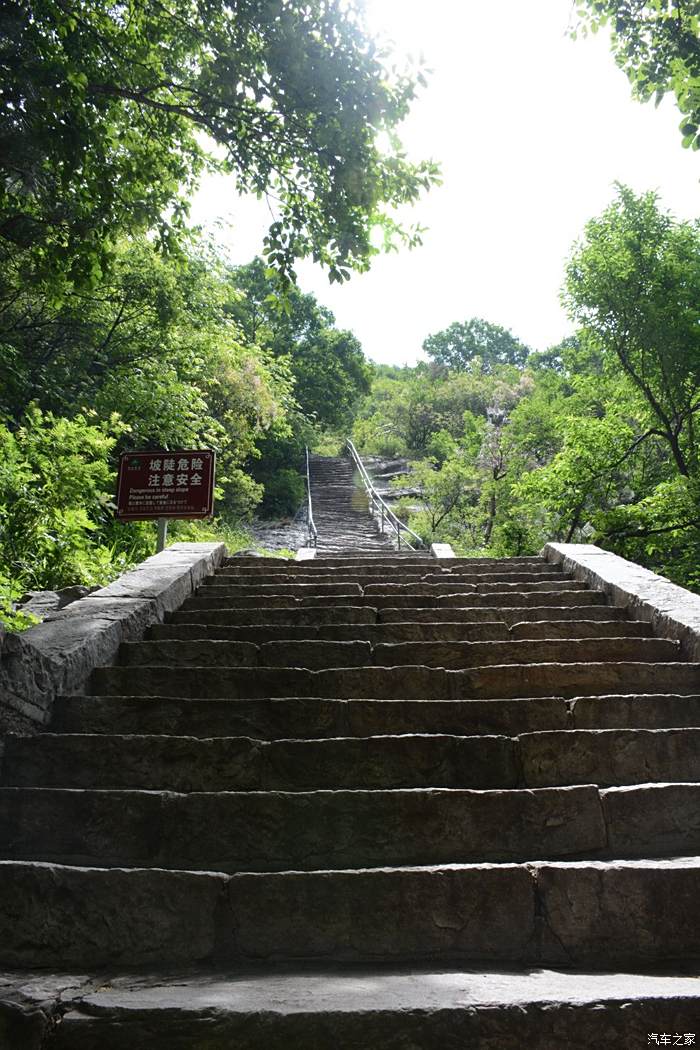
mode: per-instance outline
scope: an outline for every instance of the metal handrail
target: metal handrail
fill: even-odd
[[[421,548],[425,546],[422,538],[407,526],[384,501],[375,488],[363,463],[352,441],[347,438],[346,445],[359,472],[369,499],[372,515],[377,508],[381,518],[380,532],[385,533],[384,522],[388,521],[396,533],[398,550],[401,549],[402,542],[401,535],[402,531],[409,534],[416,542],[417,546]],[[404,538],[403,543],[409,550],[417,549]]]
[[[318,531],[313,518],[310,473],[310,453],[307,445],[305,449],[306,457],[306,477],[307,499],[307,546],[315,548],[317,545]]]

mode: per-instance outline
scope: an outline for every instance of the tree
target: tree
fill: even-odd
[[[370,238],[373,225],[383,226],[386,237],[415,242],[420,231],[402,228],[391,216],[392,207],[413,201],[439,177],[434,163],[409,163],[392,129],[405,117],[416,90],[413,78],[388,71],[386,54],[366,35],[355,0],[234,0],[144,0],[105,5],[92,0],[14,0],[2,6],[0,29],[0,244],[8,297],[29,280],[49,281],[56,297],[67,287],[95,287],[108,265],[116,237],[157,229],[161,243],[173,245],[185,221],[188,201],[203,170],[216,168],[232,173],[232,189],[267,196],[275,214],[265,242],[268,261],[290,278],[295,259],[309,255],[327,267],[332,281],[348,278],[350,268],[365,269],[374,251]],[[384,153],[378,142],[390,142]]]
[[[295,398],[303,414],[310,420],[329,427],[350,427],[356,401],[370,390],[371,371],[358,340],[351,332],[336,329],[333,313],[318,303],[314,296],[292,286],[284,295],[277,275],[266,269],[262,259],[255,259],[250,264],[236,268],[231,275],[232,287],[244,294],[230,297],[227,309],[247,339],[267,348],[277,359],[286,361],[295,382]]]
[[[193,249],[177,261],[162,257],[146,239],[117,244],[113,267],[98,289],[71,292],[57,307],[47,295],[30,290],[20,294],[6,314],[6,336],[0,343],[0,413],[14,429],[22,425],[29,404],[70,421],[88,405],[103,420],[117,412],[128,428],[120,442],[131,447],[185,447],[200,443],[218,450],[222,498],[219,502],[233,518],[246,514],[260,499],[261,489],[240,470],[265,434],[288,435],[288,417],[293,407],[292,381],[285,363],[246,338],[225,311],[230,291],[226,270],[216,257],[202,248]]]
[[[523,368],[530,350],[507,330],[479,318],[474,318],[462,323],[454,322],[446,329],[427,337],[423,344],[423,350],[438,363],[459,372],[478,365],[483,373],[490,374],[497,365],[510,364]]]
[[[618,64],[626,73],[638,98],[644,102],[655,96],[657,104],[669,92],[674,93],[679,109],[684,115],[680,125],[684,147],[700,148],[700,2],[696,0],[583,0],[580,6],[581,26],[596,32],[602,26],[610,26],[612,49]]]
[[[624,371],[645,405],[649,423],[644,434],[634,439],[639,442],[655,436],[666,442],[677,471],[685,477],[697,471],[700,462],[696,418],[700,410],[700,329],[697,304],[700,298],[700,223],[680,223],[659,209],[656,196],[651,193],[638,197],[625,187],[619,187],[616,199],[603,215],[587,224],[584,241],[578,245],[568,266],[564,299],[572,318],[583,324],[585,337],[602,353],[606,368]]]

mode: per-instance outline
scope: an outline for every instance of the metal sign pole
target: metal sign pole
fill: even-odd
[[[156,553],[159,553],[165,549],[167,538],[168,518],[159,518],[158,521],[157,548]]]

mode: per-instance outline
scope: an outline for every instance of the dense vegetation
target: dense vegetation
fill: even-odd
[[[261,502],[269,513],[293,510],[300,496],[299,453],[323,426],[349,423],[353,401],[368,388],[367,366],[355,337],[336,328],[331,313],[293,287],[295,261],[310,255],[338,282],[369,266],[380,230],[385,246],[419,242],[420,227],[405,227],[395,219],[395,207],[412,202],[439,177],[433,162],[410,163],[394,130],[414,98],[417,78],[391,68],[390,57],[367,36],[356,4],[327,0],[207,0],[103,4],[90,0],[11,0],[0,12],[0,610],[26,588],[103,581],[154,549],[152,524],[121,526],[113,518],[114,470],[120,449],[200,445],[218,449],[218,534],[242,543],[239,526]],[[187,226],[188,203],[204,172],[228,172],[232,192],[265,195],[272,216],[261,259],[237,270]],[[206,536],[206,528],[180,523],[172,534]]]
[[[408,456],[412,464],[409,484],[423,493],[402,502],[412,527],[427,539],[450,541],[463,554],[520,554],[537,552],[547,540],[595,542],[665,574],[689,587],[700,588],[700,329],[700,223],[676,223],[651,194],[640,197],[621,187],[614,202],[600,217],[590,222],[568,265],[564,296],[571,318],[579,324],[577,335],[544,353],[532,353],[505,330],[474,318],[426,338],[424,349],[432,360],[409,369],[381,367],[354,426],[355,441],[368,453]]]
[[[462,553],[533,553],[548,539],[594,540],[694,587],[700,587],[700,452],[697,425],[700,408],[700,226],[674,221],[650,194],[639,198],[622,188],[606,213],[590,223],[567,269],[564,298],[578,334],[559,346],[538,354],[497,324],[471,317],[425,338],[428,362],[404,369],[369,365],[354,334],[337,329],[331,312],[295,286],[295,261],[311,256],[338,282],[369,266],[380,233],[385,247],[419,243],[421,229],[398,224],[396,207],[414,201],[439,178],[433,162],[409,163],[395,132],[423,78],[398,72],[366,33],[355,0],[211,0],[102,4],[89,0],[11,0],[0,14],[0,617],[16,626],[9,605],[24,589],[106,581],[153,550],[155,525],[116,523],[113,504],[116,460],[121,449],[208,446],[218,451],[217,520],[211,524],[177,523],[171,535],[247,542],[243,527],[255,510],[271,516],[293,512],[304,491],[298,469],[306,442],[322,448],[350,431],[365,452],[409,457],[413,490],[403,509],[426,539],[449,539]],[[698,4],[582,0],[579,18],[586,29],[612,23],[615,53],[643,98],[673,91],[683,114],[684,144],[698,146]],[[259,258],[238,268],[187,223],[188,203],[204,172],[228,171],[233,192],[252,192],[268,200],[272,221]]]

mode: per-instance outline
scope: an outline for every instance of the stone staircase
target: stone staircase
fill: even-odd
[[[355,483],[355,470],[352,460],[347,457],[326,457],[314,454],[310,458],[311,492],[314,518],[318,531],[317,550],[322,554],[342,553],[344,549],[361,548],[365,556],[370,552],[391,553],[395,545],[389,532],[381,534],[374,519],[370,514],[368,500],[364,489]]]
[[[648,1033],[700,1034],[700,730],[700,669],[669,642],[540,558],[438,560],[371,550],[300,562],[234,557],[146,639],[122,645],[118,664],[95,670],[88,695],[59,697],[48,733],[5,737],[0,782],[0,960],[14,995],[0,1019],[0,1046],[18,1050],[153,1050],[430,1050],[647,1046]]]

